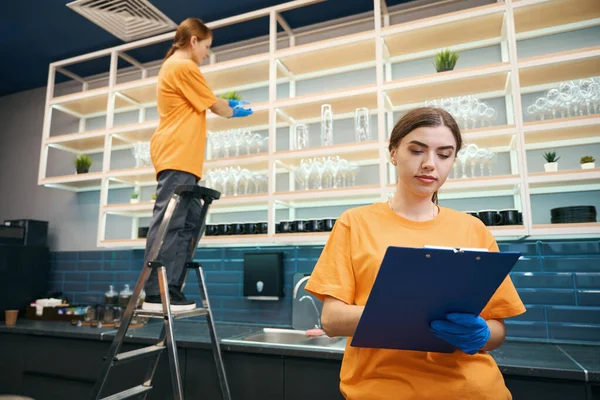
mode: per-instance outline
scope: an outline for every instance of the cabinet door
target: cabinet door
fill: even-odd
[[[22,394],[23,382],[22,383],[23,367],[23,354],[26,347],[26,336],[17,334],[0,334],[0,393],[5,394]]]
[[[58,398],[71,384],[75,393],[86,393],[80,397],[74,395],[61,398],[87,398],[90,394],[94,384],[98,378],[103,360],[109,349],[111,342],[105,342],[67,338],[60,338],[38,337],[25,337],[28,345],[19,347],[24,352],[23,361],[23,384],[26,389],[25,394],[39,400]],[[142,358],[112,368],[102,393],[104,397],[142,384],[147,370],[151,362],[151,358]],[[152,384],[153,388],[148,395],[148,400],[163,400],[173,395],[168,354],[164,351],[161,356]],[[178,352],[183,385],[186,363],[185,358],[186,352],[180,348]],[[121,353],[147,346],[138,344],[122,344]]]
[[[93,387],[93,383],[75,379],[71,379],[55,376],[47,376],[33,372],[29,373],[23,374],[24,395],[37,400],[54,400],[77,399],[87,399]]]
[[[223,352],[224,362],[232,399],[256,400],[283,399],[283,357],[246,353]],[[222,397],[212,350],[187,349],[187,363],[185,391],[186,398],[195,399],[221,399]]]
[[[505,381],[507,386],[511,392],[514,400],[586,400],[585,382],[553,380],[535,378],[513,377],[505,377]]]
[[[284,378],[285,388],[285,400],[302,400],[306,399],[317,400],[330,400],[343,399],[339,389],[341,361],[297,358],[286,357]]]

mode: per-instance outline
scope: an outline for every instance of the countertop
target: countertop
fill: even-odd
[[[530,377],[586,381],[600,383],[600,346],[579,344],[561,344],[540,342],[508,341],[501,348],[490,352],[504,374]],[[246,334],[262,330],[265,326],[250,324],[224,323],[216,323],[217,334],[222,342],[222,349],[226,351],[247,352],[288,356],[339,360],[343,359],[343,349],[287,347],[283,345],[277,347],[251,343],[228,343],[228,339],[234,339]],[[77,327],[65,322],[20,320],[14,327],[7,327],[4,323],[0,324],[0,333],[8,333],[112,341],[117,331],[112,328]],[[175,336],[179,346],[192,348],[210,348],[210,337],[206,322],[184,321],[175,321]],[[126,341],[132,343],[154,343],[163,324],[159,321],[153,321],[145,326],[128,331]]]

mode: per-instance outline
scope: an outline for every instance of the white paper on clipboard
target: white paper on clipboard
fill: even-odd
[[[451,250],[455,252],[474,251],[484,252],[488,252],[490,251],[486,248],[462,248],[464,247],[459,248],[444,246],[443,246],[424,245],[423,248],[438,249],[447,250]],[[519,260],[528,260],[530,259],[525,257],[521,256],[520,255]]]

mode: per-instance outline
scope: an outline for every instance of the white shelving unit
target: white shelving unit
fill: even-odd
[[[448,180],[440,192],[442,200],[476,197],[513,196],[517,207],[523,211],[524,226],[492,227],[492,231],[497,238],[556,237],[600,234],[600,223],[548,225],[532,225],[530,194],[600,189],[600,170],[576,170],[553,173],[527,173],[527,150],[600,143],[600,115],[531,122],[523,122],[521,95],[548,89],[555,82],[600,75],[600,46],[522,59],[517,56],[517,41],[551,34],[600,25],[600,2],[593,0],[511,0],[391,26],[385,0],[374,0],[373,30],[296,46],[296,38],[281,15],[287,10],[312,5],[320,0],[298,0],[211,23],[214,28],[268,16],[270,21],[269,52],[221,62],[213,54],[210,64],[200,67],[214,92],[268,88],[268,101],[252,104],[254,113],[250,118],[227,120],[208,113],[207,124],[210,131],[247,127],[253,130],[268,130],[268,149],[264,153],[206,161],[204,169],[238,165],[269,174],[267,194],[224,198],[213,204],[212,213],[267,211],[268,233],[264,235],[205,237],[200,245],[289,244],[325,243],[328,234],[275,234],[275,210],[384,201],[393,190],[388,169],[387,143],[395,113],[420,105],[427,100],[471,94],[480,99],[505,97],[507,124],[463,131],[464,139],[494,151],[510,153],[511,173],[506,175]],[[127,52],[173,39],[174,32],[50,64],[38,184],[76,192],[100,190],[98,247],[144,247],[145,239],[133,239],[105,240],[107,216],[116,215],[134,218],[134,229],[139,218],[151,216],[153,203],[125,204],[108,204],[108,192],[114,188],[151,186],[156,184],[153,168],[110,169],[112,151],[130,148],[134,142],[149,140],[159,121],[147,118],[147,110],[156,105],[156,77],[149,77],[150,66],[135,61]],[[352,118],[355,107],[367,107],[377,118],[377,132],[373,141],[277,152],[277,129],[299,123],[314,123],[320,121],[320,105],[330,103],[336,119]],[[275,175],[304,158],[334,155],[379,167],[379,180],[370,185],[338,189],[276,192]],[[463,51],[500,44],[502,52],[502,62],[439,73],[393,80],[392,66],[396,63],[433,57],[441,48]],[[71,73],[66,74],[83,84],[80,92],[55,97],[55,74],[70,65],[101,57],[110,57],[107,87],[89,89],[89,82]],[[296,84],[304,80],[373,68],[376,83],[296,97]],[[102,171],[81,175],[47,176],[48,154],[50,148],[77,154],[102,154]],[[78,132],[50,136],[51,121],[56,110],[80,119]],[[141,79],[117,84],[119,58],[127,61],[140,71]],[[122,112],[138,112],[138,123],[115,126],[115,115]],[[290,47],[279,49],[278,23],[282,25],[288,37]],[[89,120],[105,117],[104,128],[86,130]],[[279,84],[289,84],[289,98],[276,98]]]

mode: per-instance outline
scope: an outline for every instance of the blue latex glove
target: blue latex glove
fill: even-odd
[[[250,103],[246,101],[236,100],[228,100],[229,106],[232,108],[234,108],[249,104]]]
[[[233,115],[229,118],[234,118],[245,117],[253,114],[253,113],[252,109],[246,109],[239,107],[235,107],[237,108],[233,108]]]
[[[479,316],[473,314],[461,313],[451,313],[446,315],[446,320],[436,320],[431,322],[430,327],[435,336],[446,341],[468,354],[474,354],[485,346],[490,336],[490,330],[485,320]]]

